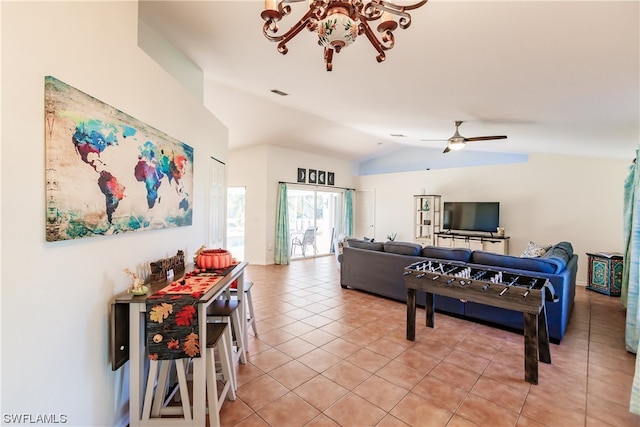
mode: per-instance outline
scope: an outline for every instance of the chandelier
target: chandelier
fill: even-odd
[[[339,53],[343,47],[347,46],[354,42],[357,36],[364,34],[379,54],[375,57],[379,63],[386,59],[385,51],[393,48],[395,42],[393,32],[398,26],[403,29],[408,28],[411,23],[411,16],[407,11],[416,9],[426,4],[428,0],[423,0],[411,5],[400,6],[388,1],[380,0],[265,0],[265,10],[260,14],[264,21],[263,32],[268,40],[278,43],[277,50],[283,55],[289,52],[286,44],[305,28],[318,34],[318,44],[324,47],[324,59],[327,71],[332,71],[333,52]],[[301,19],[286,32],[279,34],[278,22],[291,12],[291,6],[287,4],[301,1],[308,1],[308,9]],[[371,27],[374,21],[378,22],[376,29],[380,33],[380,37],[376,36]]]

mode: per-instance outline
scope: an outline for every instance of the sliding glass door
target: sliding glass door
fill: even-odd
[[[310,190],[292,185],[288,191],[288,206],[291,259],[327,255],[334,252],[333,239],[341,232],[343,212],[343,192],[332,189],[318,189]]]

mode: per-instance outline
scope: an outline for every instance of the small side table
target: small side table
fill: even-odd
[[[588,280],[587,289],[612,296],[620,296],[621,292],[621,286],[623,270],[623,258],[622,254],[615,252],[599,252],[597,253],[587,253],[588,259]]]

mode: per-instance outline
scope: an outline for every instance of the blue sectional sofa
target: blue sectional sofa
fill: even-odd
[[[527,258],[459,248],[423,247],[418,244],[406,242],[372,242],[353,239],[348,239],[345,243],[340,257],[341,283],[342,288],[354,288],[392,299],[406,302],[406,287],[404,281],[404,268],[415,262],[422,260],[432,260],[458,263],[478,268],[497,269],[506,272],[548,278],[560,300],[556,302],[546,301],[546,309],[550,341],[559,344],[565,333],[573,306],[575,292],[578,258],[569,242],[561,242],[553,246],[541,257]],[[523,331],[523,313],[470,302],[463,303],[459,300],[438,295],[435,299],[435,306],[437,311],[476,321],[484,322],[513,330]],[[425,293],[418,293],[418,305],[425,306]]]

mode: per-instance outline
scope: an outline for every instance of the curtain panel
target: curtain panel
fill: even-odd
[[[276,219],[276,228],[275,243],[274,247],[275,251],[275,264],[289,264],[290,260],[289,251],[290,250],[289,243],[290,236],[289,231],[288,205],[287,184],[281,182],[279,185],[278,193]]]
[[[624,184],[623,230],[624,246],[624,260],[623,277],[621,289],[621,302],[626,309],[625,346],[627,350],[636,354],[635,373],[633,381],[629,408],[630,412],[640,414],[640,358],[638,354],[638,347],[640,340],[640,204],[640,172],[638,168],[638,156],[640,150],[636,150],[636,159],[630,167],[628,176]]]
[[[345,213],[344,232],[345,236],[353,237],[354,222],[353,215],[353,198],[355,191],[348,188],[345,193]]]

